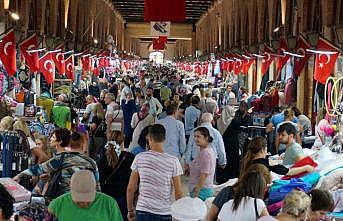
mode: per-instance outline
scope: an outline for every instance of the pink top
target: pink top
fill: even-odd
[[[204,184],[203,188],[212,188],[213,186],[214,177],[216,165],[216,155],[212,147],[207,147],[209,148],[201,149],[196,159],[191,163],[190,168],[190,176],[189,187],[191,192],[193,189],[197,184],[200,178],[200,174],[209,174]]]

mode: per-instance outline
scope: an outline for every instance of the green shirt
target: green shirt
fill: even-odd
[[[69,107],[64,105],[55,105],[52,110],[52,117],[53,123],[57,126],[61,128],[67,128],[67,121],[71,122],[71,112]]]
[[[56,218],[60,221],[88,221],[86,220],[93,221],[123,221],[122,215],[116,201],[111,197],[105,194],[97,192],[96,197],[93,203],[87,208],[81,208],[76,205],[72,200],[71,193],[67,193],[57,198],[50,203],[49,207],[49,211],[51,211]]]
[[[160,90],[160,94],[161,100],[166,101],[170,99],[171,93],[171,89],[165,86],[163,86]]]
[[[295,142],[288,147],[286,149],[283,162],[283,165],[294,165],[292,164],[296,163],[297,158],[304,156],[304,153],[301,146],[297,143]]]

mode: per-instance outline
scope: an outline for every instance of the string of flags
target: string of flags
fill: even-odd
[[[175,61],[174,66],[181,70],[193,72],[199,75],[209,75],[209,73],[214,73],[214,75],[224,71],[231,72],[237,75],[240,74],[247,75],[250,68],[257,60],[261,60],[261,74],[264,76],[273,61],[276,60],[277,73],[280,73],[282,69],[291,57],[294,57],[293,63],[294,67],[293,72],[299,76],[310,58],[313,54],[315,56],[314,79],[323,84],[325,84],[326,80],[330,75],[334,68],[336,61],[342,50],[325,39],[320,37],[317,43],[317,46],[315,50],[311,49],[310,45],[302,35],[299,35],[293,52],[289,49],[285,38],[280,38],[279,42],[279,46],[276,52],[268,45],[264,44],[261,54],[253,53],[246,51],[240,54],[236,53],[228,53],[216,57],[215,61],[211,60],[201,61]],[[215,67],[220,67],[220,71],[215,71]]]
[[[56,69],[61,74],[66,76],[69,79],[74,80],[75,62],[75,58],[78,57],[82,66],[83,73],[90,71],[96,75],[100,75],[100,69],[103,68],[110,67],[110,62],[112,58],[108,51],[101,51],[94,55],[90,54],[89,49],[79,53],[74,53],[74,51],[65,51],[64,44],[60,44],[53,50],[46,50],[46,48],[38,48],[38,36],[34,34],[18,44],[20,56],[20,62],[26,65],[31,73],[37,72],[41,72],[48,84],[50,84],[54,81]],[[16,57],[16,44],[14,30],[12,29],[3,35],[2,39],[0,41],[0,59],[4,68],[9,76],[14,76],[17,70]],[[137,66],[139,61],[133,60],[121,60],[120,66],[128,70],[135,66]],[[44,52],[46,53],[39,58],[39,52]]]

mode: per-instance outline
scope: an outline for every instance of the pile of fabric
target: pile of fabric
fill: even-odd
[[[306,164],[313,165],[316,169],[316,171],[312,173],[300,176],[293,177],[285,176],[279,179],[274,180],[269,190],[269,194],[267,207],[270,214],[275,215],[279,212],[282,205],[282,201],[288,193],[295,189],[301,190],[307,193],[313,189],[317,189],[328,190],[332,195],[334,199],[334,203],[335,207],[333,211],[334,212],[329,215],[336,218],[343,218],[343,160],[342,162],[343,155],[336,155],[330,162],[326,161],[318,161],[318,155],[316,154],[317,162],[313,161],[310,157],[306,157],[295,165],[292,167],[300,166]]]

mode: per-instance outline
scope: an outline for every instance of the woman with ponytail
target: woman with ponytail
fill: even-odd
[[[124,146],[124,134],[120,131],[110,131],[108,135],[108,140],[105,146],[105,154],[100,161],[98,167],[99,167],[101,188],[102,192],[116,199],[122,214],[126,214],[127,214],[126,193],[129,180],[131,173],[130,167],[133,161],[134,157],[132,153],[125,151]],[[127,216],[123,215],[125,221]]]
[[[311,166],[307,165],[301,167],[293,168],[288,168],[280,164],[274,165],[273,166],[269,165],[269,159],[266,158],[267,154],[267,142],[265,138],[260,136],[259,136],[252,139],[248,146],[248,149],[246,154],[242,161],[241,174],[244,174],[247,170],[252,164],[262,164],[268,168],[270,172],[271,171],[277,174],[282,175],[287,175],[291,176],[302,173],[307,172],[311,172],[315,169]]]

